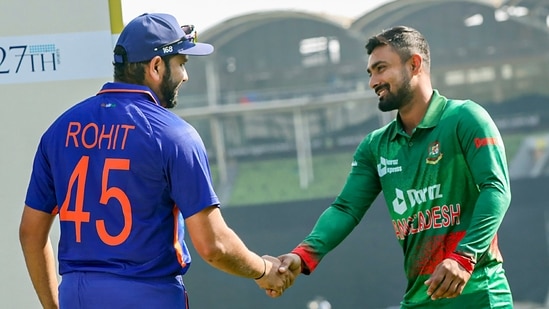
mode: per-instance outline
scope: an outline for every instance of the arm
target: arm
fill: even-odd
[[[351,232],[358,223],[358,221],[347,213],[341,208],[339,208],[333,204],[321,214],[311,232],[298,246],[291,251],[291,253],[299,256],[301,260],[301,273],[308,275],[314,271],[324,256],[340,244]]]
[[[479,190],[472,217],[464,237],[458,244],[455,251],[450,253],[437,267],[430,278],[424,283],[429,286],[427,293],[433,299],[457,297],[461,294],[473,271],[476,263],[488,250],[494,239],[505,214],[509,206],[511,196],[504,145],[499,132],[493,121],[486,111],[477,104],[466,105],[460,113],[462,117],[457,129],[458,138],[469,167],[470,172]]]
[[[257,278],[263,273],[264,267],[263,261],[261,257],[249,251],[245,245],[232,229],[229,228],[224,220],[218,207],[211,206],[186,219],[186,225],[192,242],[199,255],[208,263],[214,267],[233,275],[249,278]]]
[[[504,144],[496,125],[486,111],[477,104],[468,109],[464,109],[464,119],[458,128],[458,135],[473,178],[479,189],[479,194],[470,224],[464,237],[457,246],[456,251],[472,258],[475,263],[487,250],[493,241],[510,204],[511,194]]]
[[[354,155],[352,167],[342,191],[331,205],[321,214],[311,232],[291,253],[298,255],[301,260],[301,273],[306,274],[311,274],[325,255],[339,245],[352,231],[361,220],[375,199],[381,191],[381,186],[375,159],[371,149],[373,143],[371,133],[359,145]]]
[[[282,292],[290,284],[287,279],[277,276],[279,261],[268,257],[263,258],[248,249],[243,242],[233,230],[228,227],[222,216],[219,208],[215,206],[211,206],[193,215],[185,220],[186,226],[193,244],[198,253],[207,263],[216,268],[230,274],[242,277],[256,279],[258,285],[265,289],[270,289]]]
[[[55,217],[47,213],[33,209],[27,206],[25,206],[22,216],[19,229],[19,237],[28,271],[33,285],[43,308],[58,308],[58,283],[53,250],[49,237],[50,228]]]
[[[172,197],[185,219],[185,225],[191,240],[197,252],[207,263],[216,268],[233,275],[249,278],[258,278],[273,263],[268,263],[256,254],[250,251],[232,229],[227,226],[218,206],[219,200],[214,192],[206,149],[197,131],[187,123],[178,123],[177,130],[170,128],[165,131],[167,135],[159,137],[166,140],[161,147],[169,177],[170,189]],[[205,209],[203,205],[211,205]]]
[[[269,257],[261,257],[248,249],[239,237],[225,222],[218,205],[219,201],[213,189],[207,154],[201,139],[195,129],[190,126],[183,124],[179,130],[168,129],[167,142],[163,145],[173,145],[173,149],[165,146],[161,147],[165,156],[166,169],[169,173],[172,197],[185,219],[185,225],[193,245],[202,259],[212,266],[229,274],[247,278],[253,278],[261,288],[281,292],[291,284],[287,275],[279,275],[277,270],[280,260]]]
[[[360,220],[345,211],[344,208],[338,207],[335,202],[321,214],[310,234],[295,248],[289,253],[279,256],[281,264],[278,270],[280,274],[289,276],[290,285],[292,285],[296,277],[301,273],[308,275],[314,271],[323,257],[343,241],[351,232]],[[267,295],[274,297],[280,296],[276,291],[271,291],[267,290]]]

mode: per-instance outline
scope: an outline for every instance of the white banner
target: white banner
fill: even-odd
[[[0,84],[30,83],[34,82],[72,80],[98,78],[112,79],[113,46],[111,33],[107,31],[100,32],[89,32],[13,37],[0,37]]]

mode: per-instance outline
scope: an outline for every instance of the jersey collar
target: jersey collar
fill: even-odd
[[[439,94],[438,90],[434,90],[427,110],[422,120],[418,126],[418,128],[431,128],[436,126],[439,122],[447,102],[447,99],[443,96]]]
[[[434,89],[425,115],[420,123],[416,129],[425,129],[435,127],[439,122],[447,102],[447,98],[439,94],[438,90]],[[397,114],[396,124],[396,128],[393,132],[392,139],[395,139],[398,133],[403,131],[402,125],[400,120],[400,116]]]
[[[148,100],[157,105],[160,105],[158,97],[156,95],[149,87],[141,85],[124,83],[116,82],[110,82],[103,85],[102,89],[96,95],[107,93],[132,93],[144,95]]]

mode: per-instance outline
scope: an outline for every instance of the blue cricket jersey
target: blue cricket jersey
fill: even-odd
[[[214,191],[206,151],[200,136],[191,125],[158,104],[159,100],[148,87],[121,83],[106,83],[97,95],[75,105],[56,119],[41,138],[34,160],[33,168],[25,204],[37,210],[59,215],[61,235],[58,249],[59,269],[60,274],[76,271],[94,271],[134,277],[158,277],[185,274],[191,261],[184,239],[184,219],[211,205],[218,205],[219,201]]]

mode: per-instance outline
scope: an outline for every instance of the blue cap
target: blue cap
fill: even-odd
[[[164,56],[173,54],[196,55],[208,55],[212,53],[214,49],[212,45],[204,43],[198,43],[194,42],[192,34],[186,34],[173,15],[158,13],[145,13],[135,18],[126,25],[119,37],[116,46],[121,46],[125,51],[125,55],[119,53],[117,48],[114,57],[114,62],[118,63],[122,63],[126,61],[131,63],[138,62],[147,61],[157,56]]]

